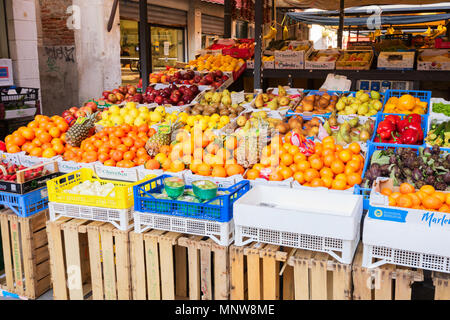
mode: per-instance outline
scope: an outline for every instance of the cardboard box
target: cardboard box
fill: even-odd
[[[334,70],[336,65],[336,61],[339,59],[339,55],[336,60],[330,61],[314,61],[310,59],[316,54],[320,53],[324,53],[329,55],[336,54],[340,54],[340,51],[336,49],[328,49],[326,50],[316,50],[312,51],[309,53],[305,62],[305,69],[311,69],[330,70]]]
[[[37,108],[28,108],[26,109],[21,109],[9,110],[5,110],[5,118],[3,119],[10,119],[27,117],[34,116],[36,113]]]
[[[426,49],[419,53],[417,64],[417,70],[438,71],[450,71],[450,49]],[[446,56],[447,58],[442,57]]]
[[[378,69],[391,70],[413,70],[414,66],[415,56],[415,52],[381,52],[378,57],[378,61],[377,66]]]
[[[309,45],[309,49],[305,51],[297,51],[291,50],[281,51],[277,50],[274,52],[275,60],[274,65],[276,69],[305,69],[305,59],[310,53],[313,49],[312,42],[308,41],[291,41],[288,46],[296,47],[302,45]]]
[[[336,63],[336,69],[339,70],[370,70],[373,61],[373,57],[374,55],[372,50],[346,50],[341,52],[341,56],[339,58]],[[366,53],[370,54],[369,62],[368,60],[367,62],[361,61],[340,61],[344,56],[345,54],[349,54],[351,55],[356,53],[357,54],[363,53],[366,54]]]
[[[13,77],[12,60],[10,59],[0,59],[0,86],[11,86],[14,84],[13,81]]]

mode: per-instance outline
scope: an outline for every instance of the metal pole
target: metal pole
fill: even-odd
[[[256,44],[255,48],[254,69],[254,89],[261,89],[262,85],[262,53],[262,36],[263,14],[263,0],[255,0],[255,38]]]
[[[140,56],[141,74],[140,74],[142,81],[142,89],[144,93],[149,83],[149,74],[152,68],[151,63],[151,51],[150,32],[150,28],[148,22],[147,0],[139,0],[139,14],[140,20],[139,27],[139,50]]]
[[[343,35],[344,25],[344,0],[340,0],[339,22],[339,26],[337,38],[337,44],[338,48],[342,48]]]
[[[224,38],[231,38],[232,20],[232,12],[231,0],[225,0],[224,3]]]

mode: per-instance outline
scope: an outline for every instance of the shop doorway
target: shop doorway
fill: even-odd
[[[152,61],[152,67],[154,71],[164,70],[168,66],[174,66],[177,61],[184,62],[185,60],[185,35],[184,28],[179,28],[162,26],[152,25],[151,27]]]

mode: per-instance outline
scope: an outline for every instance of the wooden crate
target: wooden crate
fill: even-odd
[[[353,295],[353,300],[411,300],[412,296],[412,291],[411,287],[414,282],[420,282],[424,281],[424,275],[422,270],[388,264],[378,267],[369,269],[362,267],[363,247],[360,243],[353,262],[353,282],[354,286]]]
[[[63,217],[53,222],[47,222],[47,232],[48,236],[54,300],[81,300],[85,299],[102,300],[131,300],[131,284],[129,250],[129,231],[121,231],[108,223]]]
[[[435,287],[435,294],[434,299],[437,300],[450,300],[450,274],[442,273],[438,272],[434,272],[432,273],[433,283]]]
[[[0,279],[0,288],[9,293],[17,296],[23,299],[36,299],[51,288],[50,265],[47,237],[45,227],[48,216],[48,209],[29,217],[25,218],[19,217],[10,209],[2,209],[0,213],[1,233],[4,264],[4,271]]]
[[[230,246],[231,283],[231,300],[275,300],[279,299],[288,300],[324,300],[328,299],[343,300],[351,300],[351,265],[341,264],[327,254],[323,253],[290,248],[267,244],[253,243],[242,247]]]
[[[184,235],[180,233],[157,230],[150,230],[144,233],[130,233],[131,251],[131,271],[132,277],[133,299],[138,300],[172,300],[176,299],[207,300],[229,300],[229,267],[228,247],[220,246],[210,239],[205,240],[202,236]]]

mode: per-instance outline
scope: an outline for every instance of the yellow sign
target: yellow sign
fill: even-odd
[[[378,209],[376,211],[375,209],[374,215],[379,218],[383,215],[383,214],[382,210]]]

